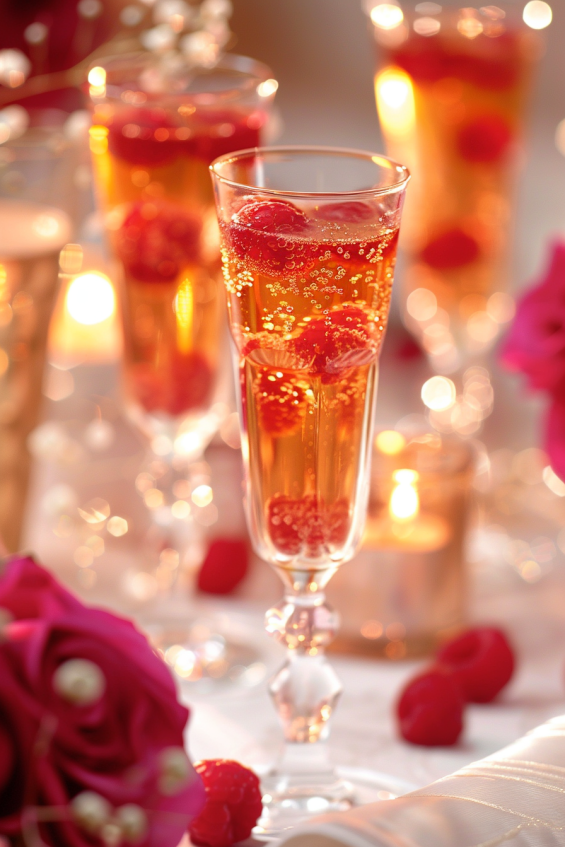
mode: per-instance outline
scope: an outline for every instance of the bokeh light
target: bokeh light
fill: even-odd
[[[523,12],[523,19],[527,26],[533,29],[540,30],[545,28],[551,24],[552,20],[552,10],[548,3],[538,0],[530,0],[525,6]]]
[[[421,398],[424,404],[430,409],[434,411],[441,411],[449,409],[455,403],[456,397],[456,390],[453,381],[446,377],[440,376],[434,376],[425,382],[421,390]]]
[[[115,296],[113,287],[108,277],[98,272],[89,272],[77,276],[70,285],[66,297],[66,309],[75,321],[84,325],[92,325],[100,323],[112,316],[115,308]]]

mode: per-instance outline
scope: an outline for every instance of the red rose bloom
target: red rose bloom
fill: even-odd
[[[134,810],[143,823],[136,842],[145,847],[176,847],[191,817],[200,810],[204,791],[183,750],[183,732],[189,712],[177,702],[174,684],[168,669],[157,657],[144,637],[131,623],[105,611],[85,607],[30,559],[8,565],[8,574],[0,583],[0,595],[6,608],[17,608],[13,598],[22,598],[30,585],[29,611],[41,613],[43,607],[53,611],[60,596],[71,598],[71,607],[46,617],[22,618],[4,626],[0,654],[0,834],[14,836],[35,824],[36,807],[58,807],[60,814],[53,822],[38,825],[44,842],[61,847],[87,847],[100,832],[89,830],[83,819],[76,823],[69,818],[68,807],[84,792],[94,792],[116,820]],[[48,598],[50,579],[52,596]]]

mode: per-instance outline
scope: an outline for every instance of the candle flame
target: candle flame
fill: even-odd
[[[401,469],[394,472],[393,479],[396,483],[396,485],[392,492],[389,503],[389,514],[394,520],[401,521],[410,520],[418,515],[420,507],[419,496],[415,486],[418,480],[419,476],[416,471],[409,469]]]
[[[388,68],[378,74],[375,80],[375,88],[377,107],[380,121],[384,132],[392,138],[404,137],[410,134],[415,124],[415,107],[414,94],[411,79],[405,72],[397,68]]]

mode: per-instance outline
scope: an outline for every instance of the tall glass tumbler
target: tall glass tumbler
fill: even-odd
[[[389,154],[408,163],[414,180],[406,210],[403,246],[409,259],[402,279],[404,316],[407,326],[420,340],[436,372],[450,374],[480,358],[489,350],[503,325],[513,317],[513,303],[507,292],[509,277],[509,251],[517,176],[523,156],[524,125],[534,69],[543,47],[542,35],[533,28],[544,24],[525,15],[523,2],[501,2],[494,5],[408,2],[381,3],[368,1],[367,6],[377,47],[375,90],[379,119]]]
[[[409,175],[405,168],[379,155],[331,148],[292,147],[249,150],[219,158],[211,167],[220,224],[223,266],[239,394],[245,468],[247,518],[255,550],[275,568],[284,585],[284,599],[267,613],[266,629],[288,648],[287,661],[270,682],[270,692],[284,729],[286,745],[284,756],[265,781],[264,812],[259,832],[274,835],[316,811],[344,808],[353,803],[351,787],[338,778],[329,763],[325,746],[331,717],[342,688],[323,652],[337,628],[337,617],[325,599],[324,588],[339,566],[353,556],[359,546],[365,522],[379,354],[387,324],[402,204]]]

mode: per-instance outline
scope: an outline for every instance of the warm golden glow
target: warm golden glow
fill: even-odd
[[[209,485],[203,484],[196,487],[192,493],[191,498],[194,504],[201,508],[203,508],[211,503],[213,499],[213,490]]]
[[[257,87],[257,92],[260,97],[267,98],[275,94],[278,89],[279,85],[278,81],[273,78],[270,78],[260,83]]]
[[[94,125],[89,130],[89,143],[91,152],[95,155],[102,155],[107,152],[108,144],[108,128],[100,125]]]
[[[177,330],[177,346],[180,352],[186,354],[192,349],[193,343],[192,328],[193,330],[194,298],[192,285],[189,278],[185,278],[179,285],[175,301],[176,324]]]
[[[420,506],[418,493],[415,487],[419,476],[416,471],[408,469],[401,469],[394,472],[393,479],[397,483],[392,492],[389,503],[389,514],[395,520],[409,520],[418,515]]]
[[[90,85],[98,87],[99,86],[104,86],[106,83],[106,72],[104,68],[100,66],[96,66],[89,71],[88,76],[88,81]]]
[[[424,288],[417,288],[408,295],[406,303],[406,307],[408,314],[418,322],[424,322],[430,320],[436,315],[437,309],[437,299],[434,293],[428,289]]]
[[[483,23],[475,17],[476,13],[474,9],[463,9],[461,18],[457,24],[457,29],[461,35],[471,40],[475,38],[483,32]]]
[[[394,29],[402,23],[404,16],[401,8],[395,4],[389,3],[385,3],[375,6],[370,13],[370,17],[374,25],[382,29],[387,30]]]
[[[402,451],[406,445],[406,441],[403,435],[395,430],[383,430],[376,437],[375,442],[377,449],[382,453],[386,455],[395,455]]]
[[[422,387],[421,394],[421,399],[426,406],[433,411],[442,411],[448,409],[455,404],[456,396],[456,390],[453,381],[446,377],[440,376],[434,376],[426,381]]]
[[[538,0],[530,0],[525,6],[523,12],[523,19],[527,26],[533,29],[540,30],[549,26],[552,21],[552,10],[548,3]]]
[[[107,276],[98,272],[89,272],[77,276],[70,285],[66,295],[65,305],[68,313],[78,323],[88,326],[100,323],[113,315],[115,308],[115,296],[112,284]]]
[[[415,109],[414,94],[411,79],[405,72],[397,68],[389,68],[378,74],[375,80],[375,88],[377,107],[380,121],[384,132],[392,137],[404,137],[411,133],[415,125]]]

